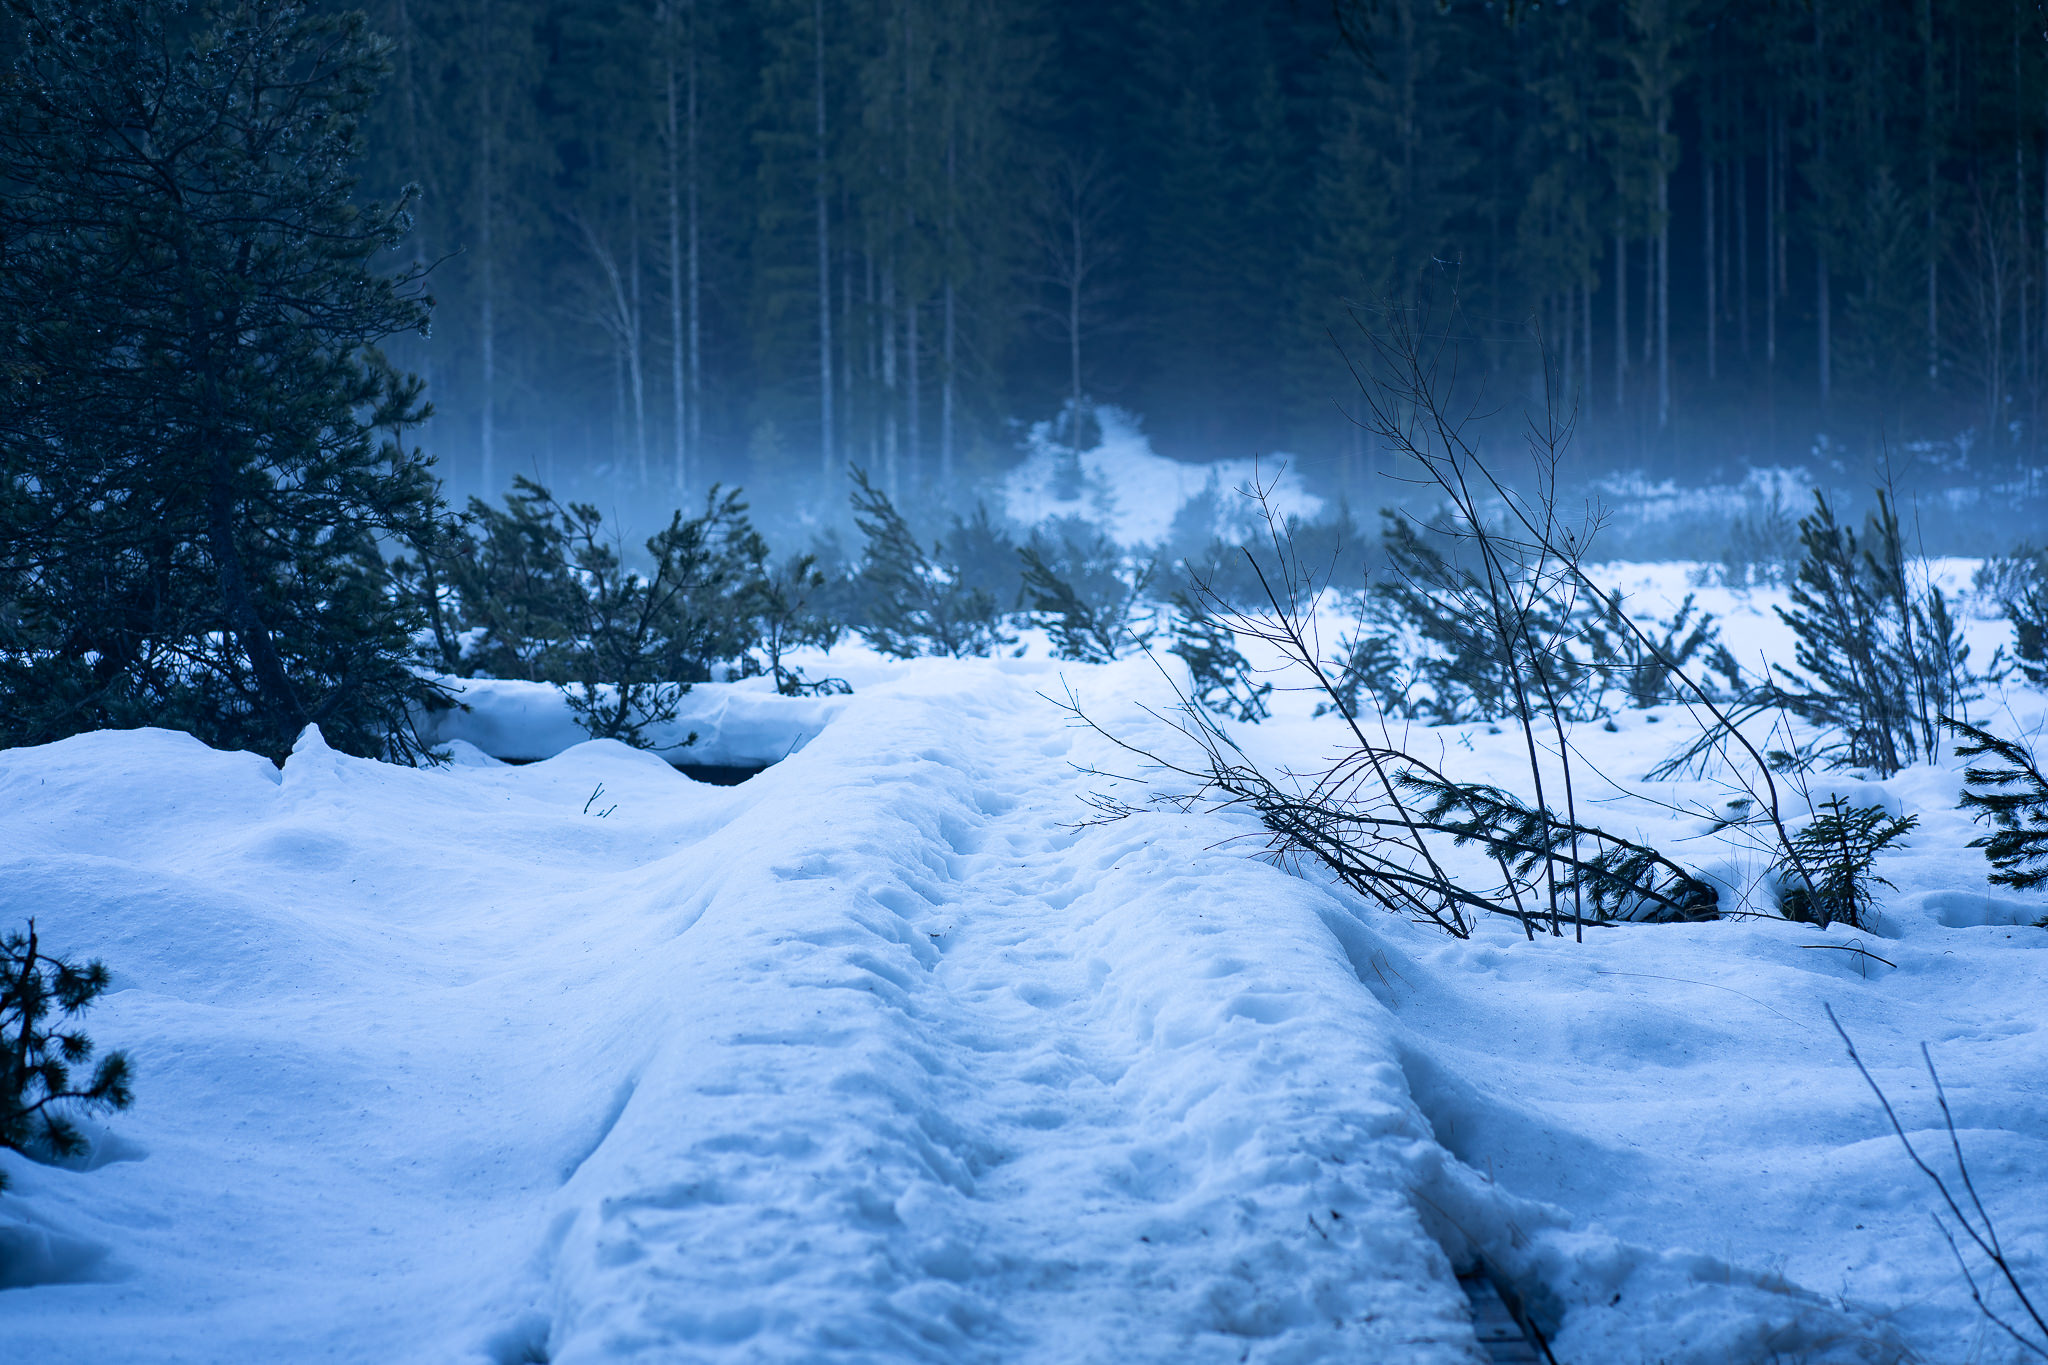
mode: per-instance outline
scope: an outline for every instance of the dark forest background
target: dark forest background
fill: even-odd
[[[1628,469],[1695,482],[1842,452],[1951,466],[1979,483],[2026,475],[2035,465],[2048,390],[2048,53],[2037,7],[1993,0],[1596,0],[1510,5],[1424,0],[760,0],[372,0],[371,22],[393,40],[393,76],[376,112],[368,191],[422,187],[412,256],[433,262],[434,332],[394,357],[423,373],[438,413],[427,438],[455,492],[499,493],[516,473],[661,508],[719,478],[797,507],[838,503],[849,462],[912,502],[954,499],[1015,457],[1023,424],[1060,417],[1077,393],[1139,413],[1161,453],[1192,461],[1286,450],[1314,485],[1370,505],[1374,453],[1345,415],[1348,304],[1456,298],[1464,368],[1505,411],[1540,397],[1544,362],[1579,417],[1569,473]]]

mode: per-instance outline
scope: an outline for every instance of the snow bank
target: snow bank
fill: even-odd
[[[1028,457],[1007,475],[1002,486],[1004,510],[1013,521],[1028,527],[1056,518],[1079,517],[1099,524],[1114,541],[1125,546],[1157,545],[1167,539],[1183,506],[1207,493],[1215,504],[1207,534],[1227,536],[1239,533],[1245,509],[1235,490],[1255,480],[1273,483],[1272,501],[1281,514],[1313,518],[1322,510],[1322,500],[1306,491],[1284,455],[1191,464],[1157,455],[1134,416],[1106,404],[1095,409],[1101,431],[1100,443],[1080,455],[1082,482],[1076,498],[1062,498],[1060,470],[1071,454],[1052,439],[1049,422],[1034,427]]]
[[[778,695],[767,677],[732,683],[699,683],[680,698],[676,719],[646,728],[651,751],[677,764],[752,767],[771,765],[804,746],[830,722],[845,703],[841,697],[793,698]],[[494,758],[521,763],[551,757],[589,739],[560,689],[548,684],[491,679],[443,679],[455,693],[456,708],[430,714],[422,732],[431,745],[463,742]]]

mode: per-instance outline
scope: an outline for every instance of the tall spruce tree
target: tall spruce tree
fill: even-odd
[[[358,122],[385,67],[385,45],[367,34],[360,16],[325,17],[277,0],[6,0],[20,43],[0,94],[0,161],[10,182],[0,201],[0,743],[40,742],[94,727],[155,724],[187,729],[209,742],[283,755],[302,726],[318,722],[334,745],[363,754],[414,754],[409,716],[432,690],[410,667],[414,614],[389,591],[386,545],[431,536],[442,511],[426,457],[400,442],[426,412],[418,382],[383,363],[375,343],[427,323],[418,272],[379,273],[370,258],[399,244],[409,222],[405,203],[362,207],[351,202]]]

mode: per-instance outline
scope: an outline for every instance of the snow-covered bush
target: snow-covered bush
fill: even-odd
[[[714,487],[696,517],[674,512],[668,525],[644,543],[646,571],[630,565],[625,548],[593,505],[561,503],[543,486],[520,477],[500,508],[474,499],[458,531],[423,552],[410,580],[431,611],[439,663],[450,673],[553,683],[562,689],[589,734],[640,744],[648,727],[673,719],[689,686],[718,676],[772,673],[786,694],[844,685],[811,683],[785,662],[790,648],[835,639],[839,627],[819,606],[826,581],[808,555],[772,567],[769,547],[750,521],[739,493]]]
[[[81,966],[43,952],[32,917],[25,929],[0,936],[0,1147],[40,1155],[67,1157],[82,1149],[83,1138],[65,1111],[86,1113],[124,1110],[132,1101],[130,1063],[125,1053],[113,1050],[101,1058],[83,1083],[74,1083],[72,1069],[90,1063],[95,1046],[72,1022],[108,988],[108,972],[97,959]],[[0,1190],[5,1188],[5,1173],[0,1171]]]

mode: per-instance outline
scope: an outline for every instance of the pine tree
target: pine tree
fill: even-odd
[[[401,439],[426,413],[419,383],[384,364],[376,343],[427,323],[417,272],[380,273],[371,257],[401,243],[409,207],[351,203],[359,121],[385,68],[385,45],[367,35],[360,16],[324,17],[276,0],[214,0],[190,9],[161,0],[12,0],[23,44],[0,96],[0,159],[12,180],[0,213],[0,546],[0,740],[22,744],[107,725],[163,724],[282,757],[305,724],[318,722],[334,745],[362,754],[413,754],[411,711],[435,691],[409,667],[418,612],[391,594],[386,543],[431,538],[441,509],[427,459]]]
[[[18,1151],[38,1150],[62,1158],[82,1149],[83,1139],[66,1111],[90,1113],[126,1109],[132,1101],[130,1061],[118,1050],[104,1055],[82,1083],[74,1083],[71,1069],[91,1062],[94,1044],[70,1023],[107,989],[109,978],[105,966],[96,959],[82,966],[43,953],[33,917],[24,931],[10,931],[0,938],[0,1147]],[[59,1015],[54,1026],[48,1021],[53,1006]],[[5,1189],[5,1173],[0,1171],[0,1191]]]
[[[1896,511],[1882,491],[1862,538],[1839,523],[1828,499],[1817,493],[1815,511],[1798,524],[1804,554],[1791,585],[1791,609],[1776,608],[1779,617],[1799,636],[1794,655],[1799,672],[1777,668],[1782,683],[1772,685],[1769,696],[1801,719],[1834,731],[1824,747],[1850,765],[1871,767],[1887,778],[1909,763],[1934,755],[1939,717],[1959,711],[1970,694],[1969,651],[1938,587],[1912,583]]]
[[[782,661],[783,651],[803,643],[827,643],[835,630],[808,605],[826,585],[806,558],[770,574],[768,546],[752,525],[739,493],[712,485],[699,516],[673,512],[667,525],[644,543],[646,574],[629,565],[627,548],[594,505],[559,502],[550,489],[519,477],[501,509],[473,499],[461,533],[445,537],[422,561],[413,589],[429,602],[449,671],[554,683],[588,733],[644,747],[652,742],[648,729],[675,719],[682,696],[721,670],[744,677],[771,670],[783,691],[812,688]]]
[[[1060,526],[1052,533],[1040,528],[1020,550],[1025,598],[1034,620],[1049,633],[1056,657],[1081,662],[1108,663],[1133,648],[1145,649],[1153,632],[1145,623],[1144,597],[1156,565],[1153,561],[1128,561],[1123,551],[1093,526],[1081,521]]]
[[[1214,712],[1244,723],[1257,723],[1271,716],[1268,701],[1273,684],[1257,677],[1237,645],[1236,633],[1195,593],[1178,589],[1172,596],[1172,641],[1168,649],[1188,666],[1191,684],[1190,700]]]
[[[1983,848],[1993,868],[1987,880],[2023,891],[2048,883],[2048,779],[2027,747],[1962,722],[1943,718],[1957,736],[1956,756],[1974,761],[1965,769],[1961,808],[1971,811],[1974,818],[1992,824],[1993,832],[1972,841],[1971,847]]]
[[[1780,910],[1790,920],[1815,923],[1824,929],[1836,921],[1860,930],[1869,927],[1869,915],[1875,907],[1875,887],[1893,885],[1873,871],[1876,856],[1917,828],[1917,816],[1894,817],[1878,806],[1849,806],[1838,796],[1822,803],[1806,826],[1795,835],[1774,869],[1785,883],[1780,893]]]
[[[856,522],[866,541],[856,586],[862,599],[860,632],[875,649],[900,659],[932,654],[959,657],[989,654],[1012,640],[1003,630],[1003,613],[993,592],[973,580],[943,542],[928,552],[884,491],[874,486],[865,470],[854,466],[852,503]]]

